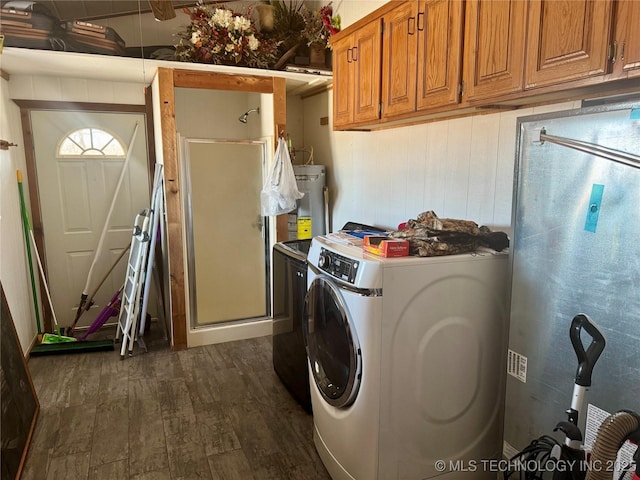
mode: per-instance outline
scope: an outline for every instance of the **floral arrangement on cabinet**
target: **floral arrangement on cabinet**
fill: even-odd
[[[175,52],[175,58],[180,61],[245,66],[259,68],[278,68],[284,62],[278,61],[282,55],[284,61],[283,48],[290,50],[290,44],[299,41],[301,45],[329,48],[328,39],[340,30],[340,16],[334,16],[332,7],[330,3],[316,10],[309,10],[304,2],[296,0],[272,0],[266,4],[274,6],[281,14],[276,16],[276,22],[282,23],[267,31],[260,31],[253,19],[253,13],[260,13],[260,9],[248,9],[244,16],[224,7],[210,7],[201,2],[191,9],[185,8],[184,12],[189,15],[190,22],[185,29],[177,34],[178,40]],[[281,13],[293,15],[300,19],[294,22]]]
[[[317,10],[313,11],[304,8],[303,15],[305,26],[303,30],[302,35],[306,42],[307,46],[317,45],[322,48],[330,48],[329,41],[330,37],[340,31],[341,20],[339,15],[334,16],[333,11],[332,4],[330,3]]]
[[[261,68],[268,68],[277,61],[278,41],[261,35],[251,18],[251,10],[247,11],[247,16],[238,14],[226,8],[212,8],[199,2],[192,10],[184,9],[185,13],[189,14],[191,22],[184,31],[178,33],[179,41],[176,47],[175,56],[179,61],[232,65],[240,65]]]

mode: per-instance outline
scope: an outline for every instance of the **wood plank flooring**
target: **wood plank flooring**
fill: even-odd
[[[22,476],[22,480],[168,480],[191,479],[232,480],[331,480],[315,450],[312,439],[313,419],[292,398],[273,371],[271,336],[171,352],[164,342],[149,346],[149,353],[138,352],[132,357],[121,360],[117,351],[32,357],[28,363],[41,406],[39,419]]]

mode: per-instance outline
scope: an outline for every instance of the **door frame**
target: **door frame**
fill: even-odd
[[[45,234],[42,221],[41,200],[39,193],[33,130],[31,124],[31,110],[94,112],[98,113],[135,113],[145,115],[146,121],[146,137],[148,157],[148,164],[149,192],[151,193],[155,162],[155,144],[153,124],[153,114],[151,96],[151,89],[147,89],[145,96],[145,105],[125,104],[108,104],[84,102],[78,102],[27,100],[14,99],[13,102],[20,108],[21,124],[22,128],[29,196],[31,211],[31,220],[33,232],[45,274],[48,278],[48,272],[45,243]],[[43,331],[52,331],[52,313],[48,302],[41,302],[43,315]],[[46,298],[46,291],[43,282],[40,282],[40,292],[41,298]]]
[[[178,156],[177,133],[175,111],[175,88],[193,88],[266,94],[273,94],[274,135],[284,135],[286,131],[286,78],[246,75],[220,74],[203,71],[158,68],[152,87],[158,92],[153,101],[159,110],[159,119],[161,134],[159,141],[164,167],[166,183],[166,220],[167,226],[170,285],[171,335],[173,350],[182,350],[188,348],[187,337],[189,328],[187,320],[187,295],[185,282],[184,219],[181,180],[181,169]],[[288,227],[286,214],[276,217],[276,241],[286,240]]]
[[[240,319],[224,321],[220,323],[197,325],[197,303],[198,291],[196,278],[194,224],[192,214],[191,203],[185,201],[183,209],[185,224],[185,245],[187,267],[189,314],[189,331],[209,329],[218,329],[223,326],[246,321],[248,319]],[[260,148],[262,169],[260,177],[262,182],[268,167],[268,152],[272,142],[267,137],[259,140],[235,140],[211,138],[196,138],[179,136],[180,142],[179,147],[181,151],[180,159],[182,163],[180,172],[183,176],[182,187],[187,198],[191,196],[192,189],[190,172],[191,162],[187,151],[189,143],[203,143],[227,145],[234,145],[255,146]],[[254,321],[268,319],[271,315],[271,308],[270,301],[271,295],[269,254],[270,232],[268,217],[261,216],[265,222],[262,233],[264,245],[264,257],[267,261],[265,267],[265,297],[266,307],[265,316],[251,317]]]

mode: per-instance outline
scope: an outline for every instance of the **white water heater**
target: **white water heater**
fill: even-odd
[[[315,236],[326,234],[325,209],[325,166],[321,165],[294,165],[293,167],[299,192],[305,193],[303,197],[297,201],[298,205],[297,209],[290,213],[288,219],[288,234],[289,240],[304,239],[311,238]]]

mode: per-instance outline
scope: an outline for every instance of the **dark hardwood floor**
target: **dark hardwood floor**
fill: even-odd
[[[22,480],[118,480],[122,479],[149,480],[203,479],[220,480],[331,480],[315,450],[312,439],[313,419],[290,396],[273,371],[271,336],[171,352],[164,341],[148,343],[149,353],[136,349],[135,356],[122,360],[116,351],[32,357],[28,363],[41,407],[39,418],[22,476]]]

